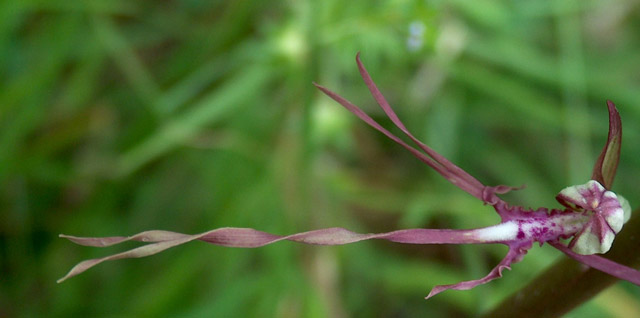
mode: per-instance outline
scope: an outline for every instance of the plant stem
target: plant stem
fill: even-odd
[[[523,288],[510,296],[490,311],[484,314],[483,317],[560,317],[595,296],[606,288],[617,282],[617,278],[586,266],[567,257],[556,263]],[[636,268],[640,265],[640,253],[635,252],[640,243],[640,217],[636,215],[640,212],[640,208],[633,213],[631,218],[617,237],[611,250],[603,256],[624,265]]]

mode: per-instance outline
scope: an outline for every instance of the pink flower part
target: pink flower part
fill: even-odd
[[[630,282],[639,286],[640,286],[640,275],[637,270],[618,263],[597,255],[583,255],[575,253],[566,246],[559,242],[549,242],[550,245],[561,251],[570,257],[588,266],[606,273],[610,275]]]
[[[433,287],[427,298],[449,289],[465,290],[501,277],[503,269],[510,269],[510,265],[520,261],[535,241],[541,244],[547,242],[578,261],[614,276],[640,285],[640,272],[594,255],[581,255],[607,252],[614,237],[621,229],[630,209],[627,202],[604,188],[611,186],[619,158],[619,146],[621,138],[621,124],[619,115],[612,102],[608,102],[610,119],[609,138],[594,168],[593,180],[584,185],[569,187],[561,191],[556,199],[568,208],[564,210],[542,208],[531,210],[510,206],[496,195],[517,189],[509,186],[486,186],[413,136],[400,120],[379,90],[362,64],[358,55],[356,59],[359,70],[371,94],[388,117],[419,149],[414,148],[384,128],[358,107],[334,92],[314,83],[319,89],[362,120],[406,149],[453,184],[494,208],[501,218],[501,223],[490,227],[466,230],[440,229],[409,229],[383,233],[361,234],[341,228],[330,228],[282,236],[247,228],[221,228],[194,235],[190,235],[166,231],[148,231],[127,237],[80,237],[59,235],[81,245],[103,247],[130,241],[140,241],[148,244],[117,254],[81,262],[71,269],[59,282],[63,281],[105,261],[149,256],[173,247],[196,240],[227,247],[254,248],[285,240],[307,244],[324,245],[343,245],[371,239],[379,239],[408,244],[475,244],[496,243],[508,245],[509,250],[506,256],[488,275],[480,279]],[[568,247],[560,243],[560,239],[574,237]]]
[[[616,234],[621,230],[624,223],[625,213],[622,206],[615,193],[606,190],[601,184],[594,180],[592,180],[583,185],[574,186],[563,189],[556,198],[559,202],[572,210],[589,216],[589,220],[579,232],[575,235],[574,239],[570,242],[569,246],[575,253],[584,255],[599,254],[606,253],[610,248],[614,239]]]
[[[60,282],[77,275],[105,261],[129,258],[139,258],[153,255],[173,247],[197,240],[221,246],[245,248],[255,248],[285,240],[307,244],[318,245],[343,245],[371,239],[382,239],[395,242],[409,244],[462,244],[501,243],[506,240],[503,231],[483,231],[483,229],[465,230],[435,229],[412,229],[400,230],[386,233],[366,234],[357,233],[341,228],[330,228],[282,236],[268,233],[249,228],[220,228],[203,233],[192,235],[160,230],[147,231],[128,237],[121,236],[113,237],[80,237],[64,235],[59,236],[80,245],[98,247],[107,247],[129,241],[145,242],[149,244],[120,253],[101,258],[88,260],[81,262],[72,268],[67,275],[57,281]]]
[[[452,289],[457,290],[466,290],[471,289],[479,285],[487,283],[495,279],[502,277],[502,273],[503,269],[511,269],[510,265],[520,261],[531,247],[533,243],[530,241],[525,241],[521,242],[516,242],[509,244],[509,250],[507,254],[499,264],[491,270],[489,274],[480,279],[460,282],[455,284],[445,285],[436,285],[425,298],[428,299],[446,290]]]
[[[361,109],[336,93],[320,85],[313,83],[317,88],[351,112],[369,125],[382,133],[392,140],[411,152],[414,156],[428,165],[450,182],[456,186],[488,204],[494,205],[502,200],[495,194],[503,194],[518,188],[501,185],[493,187],[486,186],[462,169],[454,164],[431,148],[420,141],[410,133],[389,104],[384,97],[365,68],[360,59],[360,52],[356,56],[356,61],[361,75],[366,85],[373,97],[381,108],[392,122],[398,128],[415,144],[425,153],[423,153],[412,147],[383,127],[369,116]]]

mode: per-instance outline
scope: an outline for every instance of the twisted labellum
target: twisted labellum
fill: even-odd
[[[229,247],[254,248],[284,240],[317,245],[340,245],[373,239],[379,239],[408,244],[476,244],[497,243],[507,245],[509,249],[504,259],[483,278],[449,285],[434,286],[427,298],[449,289],[466,290],[502,276],[502,270],[521,260],[535,242],[542,244],[546,242],[578,261],[614,276],[640,285],[640,272],[593,254],[606,253],[629,215],[630,207],[625,199],[608,190],[612,185],[619,158],[622,130],[620,118],[614,104],[608,100],[609,120],[609,133],[607,142],[595,165],[591,180],[584,184],[563,189],[556,198],[565,208],[528,210],[515,206],[511,206],[497,196],[516,188],[505,186],[486,186],[463,170],[414,137],[403,124],[383,96],[362,64],[358,55],[356,59],[359,70],[371,94],[388,117],[417,147],[416,149],[385,129],[358,107],[326,88],[314,83],[317,88],[368,124],[410,152],[456,186],[494,208],[501,218],[501,223],[490,227],[466,230],[444,229],[409,229],[377,234],[358,234],[342,228],[329,228],[284,236],[276,235],[248,228],[221,228],[195,235],[189,235],[166,231],[148,231],[127,237],[108,237],[96,238],[59,235],[77,244],[98,247],[109,246],[127,241],[140,241],[148,244],[111,256],[83,261],[75,266],[58,283],[79,274],[104,261],[143,257],[155,254],[172,247],[196,240]],[[572,238],[567,247],[559,240]]]

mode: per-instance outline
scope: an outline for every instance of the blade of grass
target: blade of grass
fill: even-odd
[[[619,75],[612,76],[612,74],[624,74],[628,71],[630,63],[637,61],[636,56],[628,54],[622,57],[615,57],[615,62],[625,58],[625,62],[613,63],[607,59],[611,57],[606,55],[607,60],[602,60],[591,56],[588,63],[589,67],[587,76],[584,77],[585,83],[581,84],[575,81],[563,82],[563,77],[558,73],[561,68],[557,59],[552,55],[534,44],[510,35],[499,35],[488,37],[477,37],[472,40],[465,52],[471,56],[487,63],[502,67],[519,74],[529,80],[533,79],[552,88],[584,89],[586,96],[599,100],[611,99],[622,105],[627,104],[633,104],[640,99],[640,94],[632,79],[621,81]],[[640,116],[640,109],[636,108],[629,109],[635,112],[635,116]],[[587,87],[577,87],[584,84]]]
[[[450,74],[459,82],[471,88],[483,93],[504,101],[506,105],[531,117],[531,120],[535,120],[551,128],[560,128],[564,127],[564,123],[557,115],[557,110],[553,108],[554,103],[550,96],[532,89],[530,84],[501,74],[499,72],[493,71],[485,65],[462,60],[448,68]]]
[[[157,129],[155,133],[144,140],[137,146],[121,155],[116,164],[116,176],[124,176],[130,174],[147,163],[163,155],[193,137],[206,126],[220,120],[229,113],[235,111],[240,111],[252,101],[256,100],[271,74],[267,67],[255,67],[248,69],[234,78],[229,80],[227,84],[203,98],[188,110]]]
[[[101,41],[107,51],[111,54],[114,61],[138,95],[142,101],[149,109],[153,114],[158,112],[155,102],[156,96],[160,94],[160,89],[158,85],[155,81],[151,73],[130,44],[126,37],[108,17],[95,14],[93,27],[98,40]]]
[[[0,124],[3,128],[0,132],[0,180],[6,171],[17,171],[15,165],[20,165],[19,154],[25,146],[24,140],[27,136],[40,126],[48,113],[44,107],[52,97],[56,87],[57,81],[64,69],[65,64],[77,38],[68,35],[71,31],[81,26],[81,20],[76,16],[66,16],[61,19],[49,19],[36,27],[47,28],[49,33],[42,33],[34,39],[32,43],[20,43],[21,45],[38,47],[42,46],[49,48],[46,54],[35,56],[41,58],[32,64],[26,62],[25,69],[9,80],[7,85],[0,92]],[[56,24],[51,27],[47,24]]]
[[[171,114],[184,105],[192,98],[196,96],[215,80],[221,77],[232,69],[238,64],[237,59],[234,60],[235,54],[231,54],[217,57],[213,60],[201,66],[178,84],[174,85],[171,89],[165,92],[158,100],[158,111],[165,115]]]
[[[558,45],[560,49],[560,72],[561,76],[564,107],[564,122],[567,131],[566,168],[568,180],[567,184],[574,184],[579,183],[590,169],[590,162],[580,159],[589,157],[591,153],[589,138],[589,125],[586,91],[584,57],[582,50],[581,31],[582,24],[579,16],[575,14],[556,15],[556,28],[558,35]],[[559,1],[554,7],[557,11],[562,12],[568,7],[574,7],[574,2]]]

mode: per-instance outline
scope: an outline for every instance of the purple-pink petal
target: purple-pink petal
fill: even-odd
[[[357,233],[341,228],[330,228],[305,232],[286,236],[275,235],[249,228],[232,228],[228,227],[214,230],[194,235],[190,235],[167,231],[147,231],[127,237],[106,237],[98,238],[90,237],[60,236],[80,245],[99,247],[109,246],[127,241],[137,241],[151,243],[122,253],[101,258],[84,261],[75,266],[69,273],[57,282],[61,282],[73,276],[77,275],[102,262],[126,258],[138,258],[152,255],[172,247],[196,240],[227,247],[254,248],[285,240],[307,244],[320,245],[343,245],[371,239],[382,239],[394,242],[409,244],[466,244],[501,243],[500,238],[494,239],[485,235],[479,236],[483,229],[463,230],[437,229],[412,229],[400,230],[386,233],[364,234]]]
[[[315,86],[328,96],[337,102],[372,127],[379,131],[392,140],[402,146],[409,151],[416,157],[431,167],[444,177],[448,179],[450,174],[447,170],[432,159],[409,145],[393,134],[384,128],[358,107],[334,92],[314,82]]]
[[[466,172],[426,145],[413,136],[398,117],[377,87],[366,69],[360,59],[359,52],[356,56],[356,60],[360,73],[373,97],[391,121],[408,137],[420,148],[431,157],[437,163],[443,167],[447,173],[442,175],[455,185],[471,194],[477,198],[483,200],[483,193],[484,185]]]
[[[520,261],[532,245],[531,241],[526,242],[514,242],[509,244],[509,252],[497,266],[493,268],[489,274],[480,279],[460,282],[455,284],[435,286],[426,297],[426,300],[446,290],[452,289],[459,290],[467,290],[475,287],[479,285],[487,283],[495,279],[502,277],[502,269],[511,269],[509,265]]]
[[[618,263],[597,255],[583,255],[575,253],[568,247],[559,242],[548,242],[550,244],[570,257],[588,266],[623,280],[626,280],[636,285],[640,286],[640,271]]]
[[[421,149],[429,156],[427,156],[410,146],[381,126],[358,107],[339,95],[322,86],[314,83],[317,88],[368,124],[408,150],[419,159],[424,162],[453,184],[477,198],[489,204],[493,205],[501,200],[495,195],[498,193],[504,193],[516,188],[501,186],[489,188],[469,174],[423,143],[413,136],[398,117],[377,87],[361,61],[358,52],[356,59],[360,73],[372,95],[388,117],[394,124]]]

